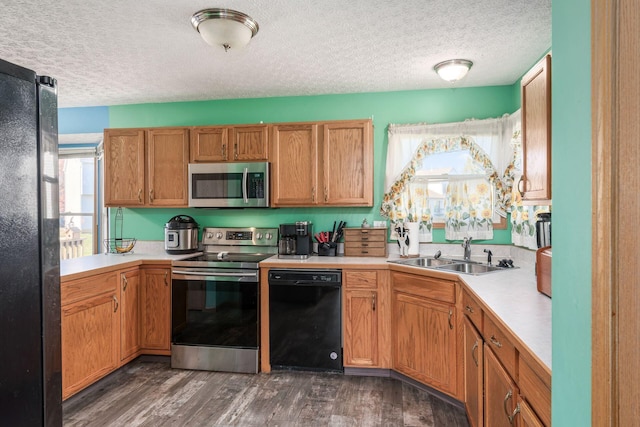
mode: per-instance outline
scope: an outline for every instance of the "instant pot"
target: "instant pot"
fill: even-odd
[[[165,225],[165,251],[169,254],[186,254],[198,251],[198,237],[199,225],[193,218],[187,215],[177,215],[170,219]]]

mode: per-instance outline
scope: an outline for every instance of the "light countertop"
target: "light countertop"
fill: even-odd
[[[115,269],[120,269],[145,263],[153,263],[170,265],[172,260],[179,260],[191,257],[199,253],[195,253],[176,255],[170,255],[165,252],[159,252],[153,251],[142,253],[137,252],[122,254],[99,254],[66,260],[62,260],[60,264],[61,280],[70,280]]]
[[[536,286],[535,270],[532,263],[515,262],[520,268],[476,276],[463,274],[448,273],[419,267],[410,267],[388,262],[399,259],[398,255],[392,253],[388,258],[372,257],[328,257],[312,256],[305,260],[283,259],[274,256],[260,263],[261,268],[347,268],[356,269],[387,268],[451,279],[459,278],[467,285],[467,289],[485,304],[494,316],[498,317],[529,350],[551,371],[551,299],[538,292]],[[190,257],[196,254],[169,255],[162,251],[155,250],[143,253],[96,255],[61,261],[60,267],[62,280],[70,280],[98,273],[143,264],[159,264],[170,265],[171,261]]]

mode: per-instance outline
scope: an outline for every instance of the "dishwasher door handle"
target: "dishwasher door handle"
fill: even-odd
[[[329,287],[340,288],[342,284],[338,283],[315,282],[313,281],[289,281],[287,282],[269,282],[269,286],[308,286],[325,287]]]

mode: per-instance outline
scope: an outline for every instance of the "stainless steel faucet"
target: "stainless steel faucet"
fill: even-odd
[[[464,249],[464,260],[470,260],[471,256],[471,244],[472,238],[470,237],[465,237],[462,246]]]

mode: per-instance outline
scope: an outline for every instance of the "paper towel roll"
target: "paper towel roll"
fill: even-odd
[[[419,255],[419,222],[407,222],[406,225],[408,229],[409,240],[408,255],[411,256],[415,255]]]

